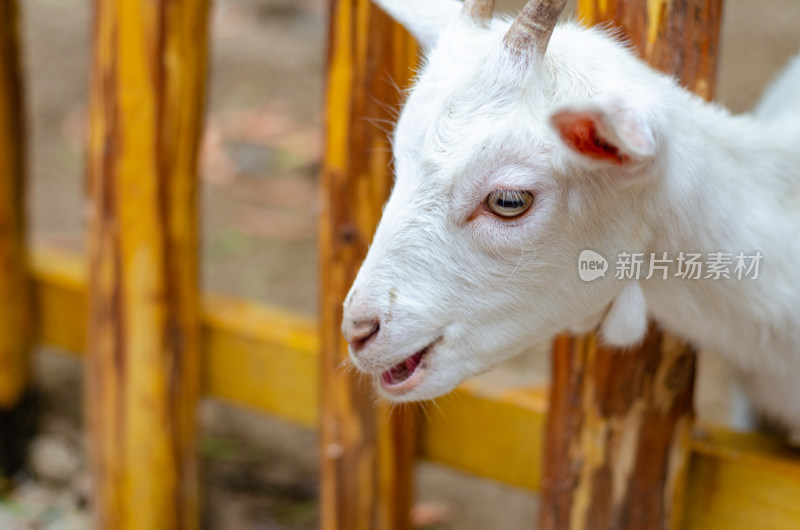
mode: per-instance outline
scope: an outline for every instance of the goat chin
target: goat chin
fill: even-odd
[[[569,23],[556,27],[544,54],[510,53],[503,39],[511,21],[499,17],[480,25],[460,14],[460,3],[453,0],[382,0],[378,3],[420,39],[427,52],[424,65],[401,114],[394,135],[396,183],[369,252],[345,304],[343,330],[352,339],[354,363],[378,374],[395,366],[395,380],[408,372],[399,364],[437,339],[425,377],[397,400],[425,399],[447,391],[460,381],[564,330],[599,327],[603,340],[617,346],[633,346],[643,338],[649,317],[699,348],[721,352],[739,369],[744,391],[757,411],[800,433],[800,285],[796,273],[800,259],[800,87],[800,57],[794,60],[752,113],[736,116],[685,91],[672,79],[651,69],[609,33]],[[738,253],[764,257],[757,278],[681,277],[683,253],[720,254],[732,261]],[[641,263],[641,276],[619,274],[619,256],[672,257],[662,272],[654,274],[652,258]],[[579,276],[578,259],[587,249],[607,260],[605,267],[587,282]],[[369,337],[357,335],[356,329],[370,329]]]

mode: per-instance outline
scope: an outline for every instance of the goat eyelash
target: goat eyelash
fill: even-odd
[[[534,195],[528,191],[503,189],[498,189],[489,193],[485,201],[486,206],[491,212],[499,217],[507,219],[511,219],[519,217],[525,213],[532,207],[534,200]]]

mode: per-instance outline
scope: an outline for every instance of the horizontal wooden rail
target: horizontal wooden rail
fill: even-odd
[[[800,528],[800,465],[800,451],[790,449],[777,440],[763,435],[735,433],[721,428],[701,426],[696,428],[693,440],[684,523],[683,528],[701,530],[768,529],[780,530]]]
[[[315,320],[256,304],[208,295],[203,302],[203,393],[265,412],[313,428],[318,418],[318,340]],[[769,528],[800,528],[800,453],[786,448],[776,440],[759,435],[734,433],[723,429],[702,426],[697,429],[692,444],[692,452],[684,528],[697,530]],[[495,390],[476,381],[465,383],[451,395],[428,407],[421,437],[421,457],[511,485],[538,491],[541,474],[544,420],[547,407],[546,389]],[[31,266],[40,321],[38,341],[78,354],[85,349],[87,307],[86,268],[82,257],[49,248],[37,248],[34,253]]]
[[[202,314],[203,388],[204,393],[245,405],[312,427],[316,425],[318,401],[318,347],[317,328],[315,320],[256,304],[223,297],[204,297]],[[76,255],[49,248],[37,248],[32,257],[32,270],[39,322],[38,338],[41,343],[59,347],[78,355],[85,351],[88,308],[87,295],[87,271],[85,261]]]

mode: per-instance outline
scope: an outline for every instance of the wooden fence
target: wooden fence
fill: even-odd
[[[339,330],[341,300],[363,256],[389,190],[387,139],[367,119],[386,118],[386,105],[396,104],[399,95],[388,79],[407,85],[417,50],[408,35],[366,0],[330,0],[327,143],[320,235],[322,287],[320,322],[257,304],[197,293],[196,161],[203,107],[208,6],[204,1],[97,0],[91,114],[90,164],[92,209],[89,260],[49,248],[26,249],[23,233],[24,133],[15,1],[0,2],[0,330],[0,416],[17,407],[27,383],[27,354],[33,342],[86,353],[91,449],[97,529],[199,528],[194,414],[197,397],[208,394],[321,430],[321,523],[325,530],[408,529],[413,458],[425,458],[506,483],[542,492],[542,528],[638,528],[735,529],[800,527],[800,457],[774,439],[691,423],[693,354],[655,327],[639,353],[622,357],[597,347],[593,337],[559,339],[556,345],[554,388],[502,391],[468,381],[428,413],[426,421],[402,408],[390,413],[376,405],[351,376],[337,368],[346,351]],[[579,1],[579,11],[591,22],[613,20],[627,31],[644,56],[706,97],[712,96],[721,0]],[[622,503],[610,503],[607,480],[622,460],[626,463]],[[583,453],[563,450],[600,432],[615,433]],[[654,389],[666,390],[670,406],[656,410],[652,404]],[[576,429],[563,421],[569,417],[591,417]],[[628,435],[641,442],[621,448],[619,440]]]

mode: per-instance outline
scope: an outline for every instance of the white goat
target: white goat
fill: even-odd
[[[381,395],[393,401],[427,400],[452,390],[458,383],[567,329],[580,333],[598,328],[603,339],[614,346],[631,346],[643,339],[648,315],[700,348],[719,351],[737,366],[748,394],[758,410],[800,434],[800,135],[800,57],[794,61],[752,114],[736,116],[687,92],[671,78],[653,70],[607,32],[568,23],[554,28],[564,0],[532,0],[514,22],[491,17],[491,1],[419,0],[375,0],[419,39],[427,58],[400,117],[394,137],[396,183],[368,255],[346,301],[343,328],[355,367],[374,376]],[[671,258],[668,269],[647,280],[648,258],[638,279],[611,272],[591,282],[580,280],[578,258],[588,248],[612,262],[624,253]],[[749,258],[750,277],[725,279],[679,278],[682,252],[721,253],[734,264],[740,251]],[[752,264],[761,266],[756,279]]]

